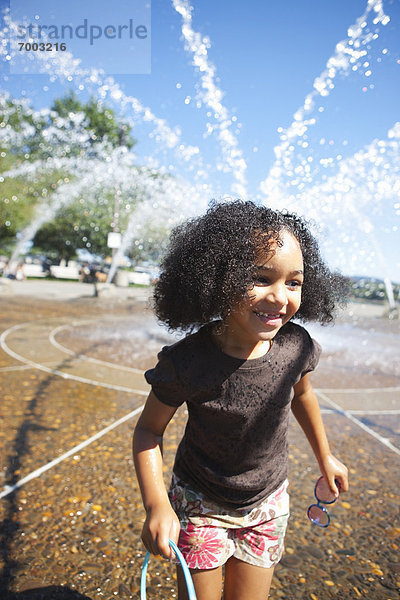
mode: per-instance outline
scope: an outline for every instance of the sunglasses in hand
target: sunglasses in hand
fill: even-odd
[[[325,528],[329,526],[330,522],[330,516],[328,511],[324,505],[334,504],[338,499],[340,495],[335,495],[331,490],[329,486],[323,477],[320,477],[316,483],[314,493],[317,503],[310,505],[307,511],[308,517],[313,524]],[[335,480],[335,482],[339,490],[340,490],[339,482]]]

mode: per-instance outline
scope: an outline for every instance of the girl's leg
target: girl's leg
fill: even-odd
[[[232,556],[227,562],[225,566],[224,593],[223,600],[266,600],[268,596],[274,570],[274,567],[266,568],[255,566],[244,562]]]
[[[221,600],[222,584],[222,567],[216,567],[218,568],[204,570],[194,569],[190,569],[195,589],[197,600]],[[177,566],[178,594],[178,600],[188,600],[187,589],[183,572],[180,566]]]

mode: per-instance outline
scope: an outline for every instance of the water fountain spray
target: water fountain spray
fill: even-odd
[[[211,109],[209,115],[214,117],[215,125],[207,123],[208,135],[216,130],[217,140],[221,147],[223,162],[222,168],[231,173],[236,181],[231,187],[232,193],[242,198],[246,198],[246,172],[247,166],[239,147],[237,138],[231,129],[233,124],[237,125],[235,116],[231,117],[227,108],[223,103],[223,92],[217,85],[215,81],[215,66],[209,61],[208,52],[210,45],[210,40],[194,30],[192,26],[192,16],[193,8],[187,0],[173,0],[174,9],[182,16],[182,34],[185,40],[185,50],[193,56],[192,64],[200,74],[201,88],[198,94],[198,108],[203,103]]]
[[[318,97],[327,97],[335,87],[334,80],[340,72],[348,73],[349,69],[356,70],[360,67],[360,62],[367,54],[366,45],[378,38],[378,33],[368,30],[368,18],[372,13],[374,26],[380,24],[385,25],[389,23],[390,17],[384,13],[382,0],[369,0],[364,12],[348,30],[348,38],[337,43],[334,53],[328,60],[322,73],[314,80],[313,89],[306,97],[302,106],[295,112],[291,125],[287,129],[279,128],[281,143],[274,148],[275,160],[266,179],[261,182],[260,187],[262,191],[269,199],[283,196],[288,192],[281,187],[286,177],[293,177],[290,186],[296,186],[298,182],[293,176],[294,170],[293,160],[296,140],[303,139],[302,147],[307,149],[308,143],[305,137],[309,127],[315,125],[317,121],[316,117],[306,118],[315,111],[315,104]],[[305,158],[297,168],[296,174],[310,175],[310,163]]]
[[[318,98],[326,98],[335,87],[334,80],[338,74],[357,70],[367,54],[366,45],[377,39],[378,34],[369,30],[368,23],[371,19],[375,26],[386,25],[389,21],[380,0],[368,0],[366,10],[349,29],[347,39],[338,43],[323,72],[315,79],[312,91],[307,95],[303,104],[294,115],[292,124],[286,129],[280,128],[281,140],[275,151],[276,159],[267,177],[260,185],[266,203],[281,209],[293,205],[298,212],[321,219],[321,215],[335,215],[340,223],[340,217],[334,206],[349,202],[349,192],[365,182],[363,196],[369,199],[368,210],[379,211],[380,202],[399,197],[396,182],[398,151],[397,134],[392,135],[392,146],[389,140],[376,140],[370,148],[359,152],[344,161],[341,157],[321,159],[316,166],[312,155],[307,149],[309,145],[307,132],[318,120],[314,114]],[[204,164],[198,146],[182,144],[180,127],[172,128],[137,99],[124,93],[117,82],[96,69],[81,69],[79,60],[67,52],[54,57],[30,56],[34,60],[42,60],[42,72],[51,74],[52,80],[74,82],[77,88],[93,90],[101,100],[109,100],[127,115],[128,122],[140,121],[153,127],[150,136],[156,143],[156,149],[173,150],[177,163],[188,167],[191,182],[180,180],[174,187],[169,184],[164,199],[161,192],[150,187],[148,193],[143,192],[140,212],[131,214],[121,250],[115,255],[119,258],[135,236],[145,229],[139,214],[151,214],[152,205],[157,204],[159,209],[153,212],[154,219],[164,213],[159,207],[167,207],[175,195],[180,194],[176,215],[178,219],[196,212],[215,193],[206,178],[209,170]],[[209,40],[193,30],[192,23],[192,7],[187,0],[173,0],[173,6],[182,17],[182,29],[186,51],[191,54],[193,67],[200,75],[201,88],[197,97],[197,107],[207,106],[215,122],[207,125],[209,132],[215,133],[221,148],[221,169],[231,173],[235,180],[231,188],[240,195],[245,195],[245,177],[246,165],[236,139],[231,129],[234,119],[222,102],[223,93],[215,82],[215,68],[208,59]],[[57,206],[65,205],[72,191],[77,198],[84,188],[74,187],[74,182],[70,182],[57,192],[51,204],[53,211],[43,212],[41,219],[47,219],[57,211]],[[66,161],[63,167],[90,179],[89,170],[101,175],[100,161],[91,165],[83,156],[81,165]],[[363,215],[364,205],[360,206],[355,195],[351,200],[351,215]],[[144,160],[148,168],[159,169],[163,166],[151,156]],[[14,25],[6,14],[7,27],[0,35],[3,43]],[[40,164],[25,164],[26,174],[40,168]],[[344,175],[353,169],[355,181],[349,184]],[[124,178],[134,166],[132,160],[121,173]],[[371,166],[370,176],[361,181],[367,164]],[[0,45],[0,52],[7,54],[6,43]],[[365,152],[371,157],[376,153],[374,160],[365,159]],[[371,242],[379,256],[375,235],[375,242]],[[113,179],[113,184],[118,188],[120,180]],[[301,147],[300,158],[294,151]],[[158,200],[152,203],[153,193]],[[111,164],[116,166],[115,161],[111,158]]]
[[[340,72],[346,73],[358,70],[367,53],[366,46],[378,38],[377,30],[372,31],[368,26],[368,20],[372,19],[372,25],[387,25],[391,18],[384,13],[382,0],[369,0],[365,11],[348,30],[348,37],[337,44],[333,55],[328,59],[324,71],[314,80],[313,89],[306,97],[303,105],[295,113],[291,124],[287,129],[279,128],[281,142],[274,148],[275,160],[267,177],[260,185],[264,201],[267,205],[297,211],[322,223],[327,230],[334,222],[338,230],[337,234],[343,245],[342,252],[349,253],[348,221],[342,232],[340,225],[344,223],[343,214],[344,208],[349,221],[368,238],[373,250],[367,254],[371,262],[377,259],[383,274],[390,311],[395,308],[393,289],[381,247],[374,232],[373,224],[367,215],[378,213],[384,202],[395,204],[400,197],[399,177],[400,169],[399,122],[389,131],[387,140],[375,140],[365,149],[346,159],[340,155],[320,160],[318,165],[314,165],[314,158],[309,150],[308,131],[318,120],[314,115],[317,99],[327,97],[335,87],[334,80]],[[331,170],[333,174],[327,177],[324,170]],[[321,181],[317,181],[322,169]],[[348,259],[342,263],[349,265]],[[320,105],[319,112],[324,110]],[[371,75],[370,69],[366,74]]]

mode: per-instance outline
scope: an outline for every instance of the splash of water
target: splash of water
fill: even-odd
[[[173,0],[174,9],[182,16],[182,34],[185,40],[185,50],[193,56],[192,64],[200,74],[201,88],[198,94],[198,108],[203,103],[211,109],[216,125],[207,124],[208,134],[217,131],[217,139],[221,147],[222,155],[225,165],[224,169],[232,174],[236,182],[231,187],[232,193],[242,197],[246,197],[246,172],[247,166],[239,147],[237,138],[231,129],[234,122],[237,127],[236,117],[231,117],[228,110],[222,101],[224,94],[215,81],[215,67],[208,58],[208,50],[211,44],[208,37],[204,37],[192,28],[192,16],[193,8],[187,0]]]
[[[316,107],[316,99],[328,96],[335,87],[334,82],[337,75],[357,69],[366,54],[366,45],[378,37],[368,29],[368,20],[372,20],[374,25],[384,25],[389,21],[380,0],[369,0],[366,10],[349,29],[347,39],[338,43],[334,54],[327,62],[325,70],[315,79],[312,92],[306,96],[304,103],[294,115],[292,124],[285,130],[281,129],[281,142],[275,149],[276,160],[267,177],[261,184],[261,189],[268,198],[268,204],[281,209],[283,205],[321,220],[321,215],[326,215],[326,222],[335,218],[339,229],[344,221],[341,211],[344,202],[352,207],[350,211],[362,230],[369,235],[378,257],[383,254],[373,232],[373,218],[368,219],[366,213],[373,215],[383,199],[389,199],[389,188],[392,196],[398,197],[397,163],[399,151],[396,132],[386,140],[377,140],[368,148],[360,151],[348,159],[322,159],[317,167],[312,164],[313,156],[304,153],[308,147],[307,132],[318,120],[312,114]],[[94,89],[101,100],[111,99],[122,111],[128,111],[131,124],[134,118],[152,126],[151,136],[163,149],[173,149],[177,161],[189,165],[195,183],[190,188],[190,183],[182,182],[160,199],[160,190],[149,187],[149,193],[143,193],[141,209],[131,215],[120,255],[133,238],[143,234],[147,219],[164,219],[169,205],[180,192],[178,218],[195,211],[213,194],[211,186],[204,182],[208,174],[198,147],[182,144],[180,128],[172,128],[136,98],[126,95],[115,80],[94,69],[90,71],[80,68],[78,59],[67,53],[60,53],[54,59],[32,54],[31,59],[43,60],[43,72],[51,73],[50,78],[75,83],[78,89]],[[193,64],[200,75],[202,89],[198,97],[198,107],[204,104],[214,111],[215,124],[208,129],[217,135],[222,151],[222,161],[236,179],[234,189],[244,193],[246,164],[238,147],[238,142],[230,129],[232,122],[228,111],[222,102],[222,92],[215,83],[215,70],[208,57],[209,40],[193,30],[191,19],[192,6],[185,0],[174,0],[174,7],[182,16],[182,31],[186,44],[186,50],[193,55]],[[55,211],[72,197],[70,184],[56,194],[52,206]],[[90,181],[90,172],[101,174],[101,160],[98,167],[84,162],[76,167],[86,181]],[[323,174],[321,183],[316,180],[320,169],[327,173],[337,167],[337,172],[327,177]],[[297,165],[295,151],[296,141],[304,150]],[[158,168],[160,164],[148,157],[144,162],[151,168]],[[26,169],[33,171],[41,166],[27,164]],[[368,199],[368,204],[357,204],[360,197]],[[356,192],[363,184],[362,193],[356,198]],[[84,187],[74,193],[77,198]],[[186,205],[181,204],[184,198],[189,199]],[[112,167],[119,165],[111,158]],[[119,175],[126,178],[129,170]],[[0,45],[0,53],[6,47]],[[48,213],[40,217],[48,219]],[[3,40],[8,36],[2,32]],[[8,20],[9,28],[14,25]]]
[[[203,103],[213,111],[218,131],[217,138],[221,146],[222,156],[226,165],[224,169],[232,172],[236,181],[231,188],[232,193],[242,197],[246,196],[246,182],[245,173],[247,166],[238,145],[238,140],[230,129],[234,121],[230,116],[228,111],[222,102],[223,94],[215,82],[215,67],[209,62],[207,50],[210,46],[209,39],[194,31],[192,27],[192,7],[187,0],[173,0],[174,9],[182,16],[182,33],[185,39],[185,50],[193,55],[193,65],[200,74],[202,90],[198,95],[198,109]],[[123,236],[121,245],[115,256],[107,279],[108,283],[112,281],[119,262],[134,238],[140,236],[140,230],[146,228],[146,221],[155,219],[153,212],[148,213],[145,205],[139,217],[135,214],[130,217],[127,229]],[[203,193],[196,202],[197,207],[204,203]],[[193,198],[193,189],[188,188],[187,193]],[[216,128],[208,125],[208,134]],[[156,206],[160,208],[160,203],[156,201]]]
[[[318,223],[326,232],[334,227],[338,243],[335,248],[336,258],[349,269],[353,269],[352,264],[356,252],[364,258],[366,274],[376,272],[377,263],[384,279],[390,309],[395,308],[393,289],[388,272],[388,265],[383,253],[381,245],[376,235],[376,229],[381,218],[382,206],[393,206],[393,213],[386,234],[399,231],[400,183],[400,121],[388,133],[387,140],[375,140],[354,155],[340,161],[335,172],[321,182],[315,182],[311,185],[298,185],[296,191],[285,197],[285,208],[295,212],[301,212]],[[277,197],[267,203],[276,208],[282,208],[282,200]],[[360,240],[357,231],[363,233]]]
[[[112,76],[106,76],[102,70],[96,69],[85,69],[80,66],[81,60],[74,57],[70,51],[54,53],[46,53],[42,52],[28,53],[27,61],[36,61],[42,73],[49,75],[50,81],[58,80],[65,83],[74,82],[78,90],[93,90],[98,98],[104,101],[109,100],[113,105],[117,105],[121,112],[129,111],[126,115],[127,122],[134,128],[137,123],[144,123],[152,127],[149,136],[154,139],[159,149],[173,149],[176,160],[183,165],[194,162],[199,172],[198,176],[203,178],[207,172],[200,157],[200,151],[197,146],[187,145],[182,142],[180,128],[171,128],[165,119],[156,116],[150,107],[143,105],[138,98],[126,94]],[[15,51],[8,53],[7,43],[11,35],[17,35],[19,24],[12,21],[8,10],[4,10],[4,17],[5,26],[0,32],[0,55],[6,61],[10,61]],[[156,166],[153,159],[148,159],[149,166]],[[42,37],[45,42],[47,37],[42,33]]]
[[[279,128],[281,142],[274,149],[276,159],[271,168],[267,177],[260,185],[260,189],[268,199],[281,198],[285,197],[290,190],[301,184],[299,177],[303,175],[307,181],[311,180],[310,174],[311,170],[309,156],[305,157],[298,166],[294,167],[294,153],[296,149],[295,143],[298,138],[303,140],[301,145],[304,149],[308,148],[306,134],[310,127],[316,124],[318,118],[306,116],[313,114],[317,97],[327,97],[335,87],[334,81],[338,74],[342,72],[346,74],[350,69],[356,70],[360,67],[360,62],[367,54],[366,45],[376,39],[378,35],[367,27],[369,18],[374,12],[373,25],[385,25],[390,22],[390,17],[384,13],[382,0],[369,0],[364,12],[348,30],[348,38],[337,43],[334,53],[328,60],[322,73],[314,80],[313,89],[306,97],[303,104],[294,114],[292,123],[287,129]]]
[[[365,148],[345,159],[341,156],[322,158],[316,165],[310,148],[308,132],[318,121],[315,113],[317,99],[327,97],[335,87],[334,81],[338,74],[358,70],[367,55],[367,46],[378,38],[377,30],[372,31],[368,24],[371,19],[374,26],[388,24],[391,18],[384,13],[382,0],[369,0],[365,11],[348,30],[348,37],[337,44],[333,55],[329,58],[323,71],[314,81],[312,91],[307,95],[303,104],[295,113],[291,125],[287,128],[279,128],[281,142],[274,148],[275,160],[267,177],[260,185],[264,202],[281,210],[283,204],[287,209],[299,212],[318,221],[327,231],[334,224],[336,236],[341,243],[335,248],[336,256],[342,254],[342,265],[349,267],[355,250],[360,244],[354,232],[358,230],[364,234],[367,249],[357,249],[374,268],[377,261],[385,281],[390,308],[395,307],[393,290],[381,245],[376,236],[373,218],[379,219],[383,205],[396,207],[396,199],[400,199],[400,153],[399,136],[400,124],[396,123],[389,132],[387,140],[375,140]],[[398,229],[398,225],[392,225],[393,231]],[[321,105],[317,112],[324,112]],[[322,178],[317,180],[322,170]],[[399,214],[395,210],[393,217]]]
[[[133,129],[137,123],[144,123],[154,127],[148,136],[156,142],[156,151],[163,149],[173,149],[175,159],[179,164],[188,167],[196,182],[202,182],[206,192],[208,187],[209,196],[213,195],[211,186],[203,184],[209,178],[209,166],[204,165],[198,145],[183,144],[179,127],[171,128],[165,119],[157,117],[149,107],[142,104],[138,98],[126,94],[112,76],[107,76],[99,69],[83,69],[80,65],[80,59],[75,58],[70,51],[59,53],[28,53],[27,60],[38,62],[42,73],[49,74],[50,81],[58,80],[69,83],[74,82],[78,90],[94,89],[97,97],[104,101],[108,100],[119,108]],[[246,165],[238,146],[237,140],[229,128],[236,117],[230,119],[227,109],[215,99],[223,94],[216,86],[213,78],[212,67],[206,58],[200,58],[204,48],[204,43],[190,27],[190,6],[185,2],[175,9],[181,11],[184,22],[183,28],[186,34],[191,36],[191,50],[195,55],[195,63],[200,71],[206,70],[207,74],[202,77],[203,86],[208,86],[208,94],[202,94],[202,101],[214,110],[214,115],[218,123],[219,136],[222,152],[222,158],[219,162],[223,165],[223,170],[232,174],[238,183],[232,186],[232,192],[245,196],[245,173]],[[6,61],[12,60],[12,53],[7,53],[7,41],[10,35],[18,32],[18,24],[11,20],[8,9],[4,13],[5,28],[0,32],[0,53]],[[147,159],[148,166],[157,167],[154,157]],[[46,41],[46,37],[42,32],[42,39]]]
[[[195,188],[185,181],[171,178],[158,184],[154,182],[152,188],[144,186],[143,191],[145,197],[140,205],[140,210],[136,211],[130,215],[127,227],[122,237],[121,244],[114,257],[107,278],[107,284],[112,283],[116,270],[127,250],[132,244],[134,240],[138,244],[147,237],[147,233],[153,228],[155,219],[169,230],[185,218],[204,211],[207,201],[202,189]],[[182,198],[192,198],[191,210],[188,206],[182,207]]]
[[[53,56],[42,53],[33,53],[28,59],[41,62],[41,70],[45,73],[51,73],[50,79],[69,82],[74,81],[78,89],[96,89],[97,96],[104,100],[109,99],[116,103],[123,112],[128,111],[127,121],[133,127],[138,120],[149,124],[153,128],[148,137],[155,139],[158,148],[173,149],[178,162],[189,164],[194,162],[194,184],[181,180],[173,184],[169,180],[168,187],[163,180],[163,205],[169,207],[169,217],[166,222],[175,223],[176,215],[189,214],[204,204],[205,199],[214,195],[211,185],[204,183],[208,175],[208,169],[204,167],[198,146],[182,144],[180,128],[171,129],[165,120],[156,117],[150,108],[143,105],[137,98],[125,94],[113,77],[105,77],[101,71],[95,69],[87,70],[81,68],[79,59],[74,58],[70,52],[62,52]],[[121,153],[102,150],[100,160],[94,161],[81,156],[78,161],[64,157],[59,160],[51,159],[29,163],[2,176],[15,177],[21,175],[32,177],[41,170],[62,169],[74,173],[74,182],[68,181],[57,189],[49,203],[48,199],[37,206],[34,218],[21,234],[12,256],[15,261],[28,241],[32,239],[39,228],[54,217],[60,208],[67,205],[83,195],[92,195],[95,191],[99,194],[113,186],[120,189],[123,181],[132,181],[132,173],[134,154],[125,155],[121,164]],[[121,246],[114,259],[110,274],[112,276],[118,264],[120,257],[139,230],[142,218],[136,213],[131,215]],[[147,192],[143,194],[143,202],[148,201],[150,207],[159,206],[157,212],[152,214],[153,220],[156,213],[159,219],[161,203],[151,199],[153,194],[157,197],[153,179],[144,177],[136,171],[133,177],[142,190],[147,186]],[[11,32],[16,30],[17,26],[7,13],[5,17],[6,26],[0,34],[3,42],[0,46],[0,51],[6,59],[10,60],[12,56],[7,54],[6,41]],[[228,128],[227,118],[221,125],[221,142],[224,138],[223,152],[227,155],[237,154],[234,149],[229,153],[229,144],[235,145],[235,141],[226,135]],[[160,164],[153,157],[142,160],[151,168],[160,170]],[[9,138],[14,132],[7,128],[3,130],[9,146],[18,140]],[[60,145],[52,144],[63,155],[64,140],[59,139]],[[232,159],[227,168],[238,169],[239,165],[238,161]],[[141,209],[142,216],[146,215],[147,209],[142,204]],[[34,132],[23,131],[19,133],[20,137]],[[106,172],[111,178],[111,185],[109,179],[103,179]],[[75,140],[83,145],[83,139],[78,140],[74,131]],[[101,165],[105,160],[111,168]],[[71,141],[71,130],[68,134],[68,141]],[[176,211],[179,203],[180,210]]]
[[[122,148],[115,151],[106,146],[96,145],[96,152],[83,136],[89,137],[81,117],[75,114],[75,124],[83,127],[67,130],[59,117],[57,126],[47,128],[45,132],[49,146],[57,156],[25,163],[18,168],[3,174],[1,178],[23,176],[34,178],[38,172],[59,169],[74,173],[73,181],[67,181],[56,190],[51,199],[47,198],[37,206],[33,220],[21,233],[11,259],[16,260],[28,241],[32,239],[39,228],[54,217],[60,209],[83,195],[101,194],[111,186],[120,190],[124,187],[124,182],[129,182],[132,187],[149,187],[144,197],[148,200],[154,190],[154,174],[163,175],[167,171],[152,157],[144,157],[143,162],[151,170],[152,176],[148,177],[133,163],[138,157]],[[210,185],[203,182],[207,175],[198,147],[182,144],[180,128],[171,129],[165,120],[156,117],[149,107],[145,107],[136,97],[126,95],[112,77],[107,77],[97,69],[87,70],[80,68],[80,60],[75,58],[68,51],[51,56],[45,53],[33,53],[28,56],[29,60],[40,61],[42,73],[51,73],[50,80],[74,81],[78,89],[95,89],[98,96],[103,99],[111,99],[123,111],[130,110],[134,115],[127,115],[127,121],[133,127],[138,120],[152,126],[149,136],[155,140],[158,148],[173,149],[178,162],[187,164],[194,163],[195,183],[166,184],[164,179],[164,202],[173,208],[180,199],[180,215],[186,204],[188,214],[198,202],[203,206],[202,199],[213,195]],[[20,146],[22,141],[35,133],[35,128],[26,125],[18,133],[8,124],[0,132],[1,142],[9,147]],[[11,60],[11,55],[7,53],[7,40],[11,33],[16,31],[17,26],[6,11],[5,18],[6,26],[0,33],[0,52],[6,60]],[[76,159],[65,156],[65,143],[76,144],[91,151]],[[46,119],[51,112],[47,109],[40,111],[31,111],[26,105],[25,110],[30,113],[34,120]],[[3,112],[7,119],[6,102],[10,97],[5,93],[0,99]],[[130,230],[126,239],[131,239]],[[186,195],[181,193],[184,186]]]
[[[66,170],[73,173],[72,181],[68,178],[58,187],[49,200],[38,205],[34,216],[30,223],[23,231],[10,259],[11,263],[15,261],[40,227],[54,218],[60,209],[77,200],[81,202],[83,209],[92,207],[94,215],[99,199],[109,192],[118,194],[123,198],[131,213],[127,230],[124,236],[123,246],[118,254],[118,259],[122,256],[131,242],[134,234],[140,234],[141,224],[145,218],[154,220],[154,215],[162,215],[166,226],[170,228],[183,217],[181,198],[190,198],[192,202],[192,210],[201,203],[204,198],[202,190],[196,188],[157,170],[147,169],[138,169],[135,163],[135,155],[122,148],[117,148],[112,151],[108,150],[105,157],[91,158],[84,157],[74,158],[54,158],[50,160],[38,161],[34,164],[25,164],[9,173],[10,176],[23,176],[28,180],[37,177],[41,171],[48,173],[50,168]],[[113,264],[113,275],[119,261]]]

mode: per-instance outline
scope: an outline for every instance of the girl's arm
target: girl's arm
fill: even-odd
[[[142,540],[147,550],[154,554],[161,554],[166,557],[173,556],[168,542],[169,538],[177,544],[180,528],[179,521],[171,506],[163,480],[162,437],[166,427],[176,411],[176,407],[171,407],[164,404],[151,392],[136,426],[133,439],[133,453],[137,477],[139,482],[144,506],[146,513],[146,518],[142,532]]]
[[[338,496],[338,490],[335,483],[335,479],[339,482],[341,491],[348,491],[348,472],[346,466],[333,456],[330,450],[320,411],[319,404],[310,382],[309,374],[306,374],[294,387],[294,397],[292,401],[292,412],[302,428],[312,448],[317,460],[322,474],[328,483],[331,490]]]

